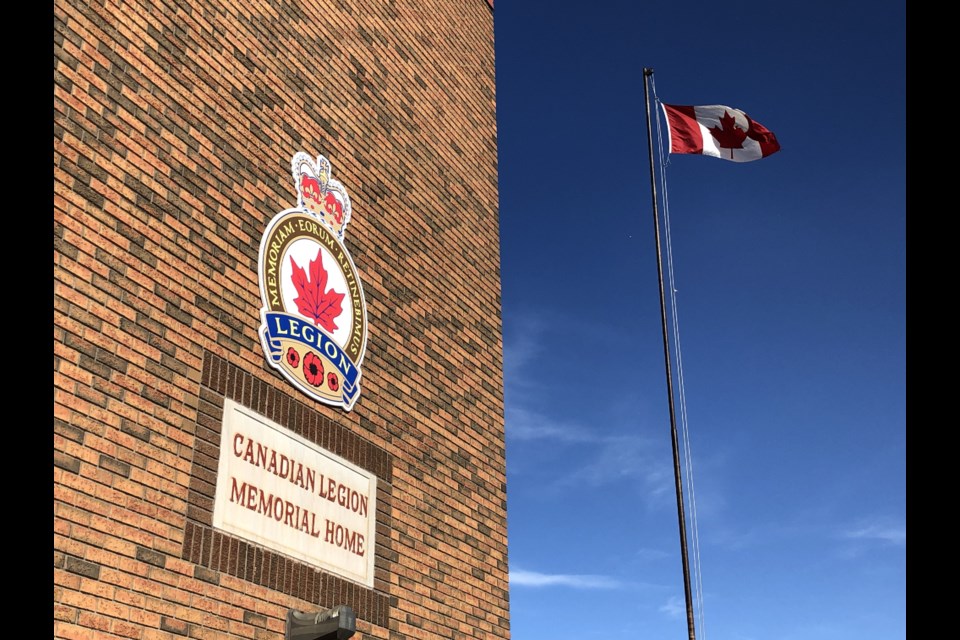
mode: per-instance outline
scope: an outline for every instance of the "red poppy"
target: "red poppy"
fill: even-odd
[[[300,362],[300,358],[299,354],[293,347],[289,347],[286,356],[287,361],[290,366],[294,368],[298,367]]]
[[[303,363],[303,370],[306,380],[313,386],[318,387],[322,385],[324,381],[324,370],[321,358],[312,352],[308,352],[304,358]]]
[[[329,372],[327,376],[327,383],[330,390],[336,392],[339,388],[339,380],[335,372]]]

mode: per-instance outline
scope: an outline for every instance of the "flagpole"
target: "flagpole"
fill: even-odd
[[[652,133],[650,100],[649,95],[649,79],[653,73],[653,68],[644,68],[644,93],[646,105],[646,118],[648,141],[655,238],[656,246],[663,344],[671,431],[675,482],[678,517],[689,640],[695,640],[695,628],[685,520],[679,447],[676,419],[669,347],[667,318],[665,301],[659,218],[658,209]]]

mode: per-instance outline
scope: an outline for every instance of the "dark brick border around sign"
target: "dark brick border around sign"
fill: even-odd
[[[198,571],[208,581],[217,581],[208,571],[221,572],[317,604],[319,609],[344,604],[351,607],[359,618],[377,626],[387,627],[389,597],[383,593],[387,585],[382,578],[375,578],[374,589],[370,589],[213,528],[212,521],[224,400],[228,397],[377,476],[377,536],[375,550],[375,574],[390,575],[389,536],[382,532],[379,523],[391,522],[392,456],[321,414],[247,373],[215,354],[205,351],[198,406],[197,435],[191,472],[187,519],[184,532],[183,559],[198,565]]]

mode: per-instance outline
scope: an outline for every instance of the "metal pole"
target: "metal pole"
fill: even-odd
[[[665,301],[659,218],[658,211],[652,135],[650,100],[649,95],[649,78],[653,73],[653,68],[644,68],[644,88],[650,168],[650,174],[658,273],[662,331],[671,432],[679,529],[689,640],[695,640],[695,628],[687,543],[678,438],[676,423],[672,377],[668,337],[668,328]]]

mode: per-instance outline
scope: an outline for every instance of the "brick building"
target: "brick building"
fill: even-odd
[[[291,611],[315,612],[343,605],[355,614],[357,639],[509,639],[509,619],[499,262],[493,8],[486,0],[327,0],[251,2],[195,0],[54,0],[54,637],[60,639],[285,638]]]

